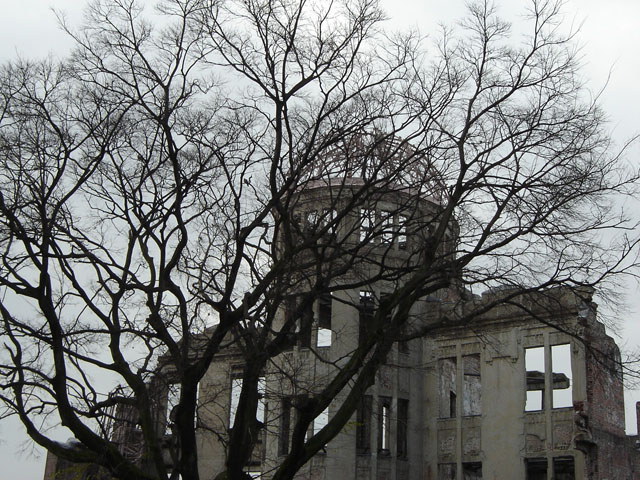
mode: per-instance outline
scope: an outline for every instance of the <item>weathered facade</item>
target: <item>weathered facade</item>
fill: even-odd
[[[452,479],[501,478],[544,479],[634,479],[633,449],[628,448],[624,428],[623,388],[618,348],[596,319],[594,305],[584,301],[584,297],[558,290],[529,296],[519,302],[529,306],[526,314],[520,307],[502,307],[481,319],[472,330],[452,329],[425,341],[425,364],[430,365],[432,374],[427,376],[425,398],[434,414],[427,415],[423,427],[425,434],[425,472],[429,471],[427,478]],[[487,294],[480,301],[490,301],[491,294]]]
[[[623,384],[618,361],[618,348],[595,317],[595,307],[572,293],[557,291],[531,298],[527,314],[519,307],[502,307],[481,319],[470,329],[466,327],[446,329],[429,338],[412,340],[396,347],[350,423],[300,473],[299,478],[328,479],[547,479],[640,479],[635,465],[637,453],[624,432]],[[295,397],[321,383],[330,366],[325,360],[338,360],[350,339],[357,339],[357,329],[348,327],[348,319],[357,319],[361,314],[350,306],[350,302],[332,301],[332,326],[339,334],[326,347],[296,347],[285,359],[296,372],[296,390],[287,390],[276,374],[266,375],[263,417],[266,425],[259,450],[247,470],[266,479],[288,446],[290,416],[295,414]],[[216,433],[228,428],[233,415],[234,377],[242,366],[239,356],[212,366],[200,393],[215,400],[213,408],[200,407],[205,425],[215,417],[218,421],[215,433],[200,432],[201,478],[210,479],[224,460],[224,445]],[[312,343],[320,341],[321,329],[313,329]],[[549,302],[555,303],[555,318],[549,318]],[[475,302],[489,301],[492,293]],[[319,418],[320,427],[327,419]]]
[[[501,288],[476,297],[456,287],[418,301],[411,311],[410,325],[451,317],[465,310],[483,312],[464,324],[446,323],[424,337],[397,341],[354,414],[342,431],[299,471],[298,478],[321,480],[361,479],[390,480],[554,479],[625,480],[638,478],[636,445],[625,436],[622,375],[619,369],[619,350],[597,318],[590,291],[574,292],[559,288],[512,297],[505,305],[484,309],[513,293]],[[342,289],[317,299],[302,316],[295,346],[279,355],[258,383],[261,395],[257,418],[261,423],[258,442],[246,469],[253,477],[268,479],[291,447],[292,429],[299,400],[320,390],[351,355],[365,332],[379,302],[403,280],[401,274],[366,285],[368,290]],[[379,195],[370,207],[345,218],[341,225],[342,234],[363,237],[374,224],[387,228],[362,256],[366,259],[345,275],[365,279],[373,269],[422,262],[420,228],[412,228],[411,218],[425,219],[437,214],[438,202],[432,198],[411,200],[407,192]],[[202,480],[212,480],[223,468],[226,456],[226,441],[235,417],[245,358],[232,343],[217,357],[200,383],[197,425],[199,473]],[[335,187],[324,184],[307,187],[296,203],[301,219],[324,217],[347,201],[350,185],[340,184]],[[114,423],[113,440],[134,459],[142,456],[133,418],[127,420],[120,429]],[[176,394],[169,385],[158,415],[167,445],[171,443],[171,413]],[[347,395],[345,391],[310,425],[308,436],[324,426]],[[281,325],[297,310],[294,295],[279,314]],[[450,226],[443,248],[454,242],[457,227]],[[413,214],[403,213],[410,204]]]
[[[464,325],[441,328],[427,337],[397,343],[347,426],[299,472],[299,478],[326,479],[436,479],[440,480],[493,479],[635,479],[635,452],[624,433],[623,389],[618,349],[597,319],[591,293],[552,289],[512,298],[508,305],[495,308]],[[289,449],[297,399],[318,391],[353,350],[388,285],[382,280],[366,290],[347,290],[317,299],[310,314],[314,324],[291,351],[281,355],[271,371],[265,372],[259,419],[264,425],[259,446],[246,470],[266,480]],[[214,363],[200,385],[200,478],[211,479],[225,460],[224,432],[232,425],[243,365],[243,356],[228,355]],[[390,225],[396,234],[381,238],[387,264],[402,263],[413,257],[418,242],[402,228],[402,204],[384,196],[345,229],[357,236],[371,223],[364,216],[383,217],[378,223]],[[453,309],[479,310],[510,292],[502,289],[475,297],[452,290],[416,303],[410,321],[418,323],[450,314]],[[333,197],[330,186],[320,186],[305,192],[299,204],[301,218],[316,215]],[[309,429],[308,435],[322,427],[345,398],[338,397]],[[436,202],[426,201],[415,205],[422,219],[438,208]],[[355,275],[368,275],[366,262]],[[375,244],[370,255],[377,255]]]

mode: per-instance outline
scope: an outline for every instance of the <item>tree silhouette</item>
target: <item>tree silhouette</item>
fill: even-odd
[[[226,462],[218,478],[243,478],[243,469],[270,423],[259,414],[263,397],[295,390],[290,406],[296,410],[283,455],[270,473],[273,479],[289,479],[347,425],[395,343],[428,335],[444,325],[472,325],[477,316],[525,294],[562,286],[582,293],[627,270],[635,261],[634,225],[616,208],[615,195],[634,194],[637,177],[612,150],[601,111],[580,82],[573,33],[562,34],[558,2],[533,1],[527,37],[521,42],[488,3],[473,3],[458,30],[448,31],[430,50],[415,33],[391,34],[382,29],[383,13],[375,0],[337,2],[165,0],[151,8],[135,1],[103,0],[92,3],[79,30],[67,27],[77,46],[65,62],[12,62],[0,72],[0,224],[3,351],[1,357],[3,415],[18,415],[35,441],[63,459],[100,464],[118,479],[198,478],[198,431],[213,434],[226,446]],[[197,410],[216,412],[218,395],[198,396],[198,387],[209,370],[230,357],[243,359],[237,375],[234,420],[228,431],[195,419]],[[317,325],[313,315],[327,299],[367,318],[359,329],[356,314],[351,326]],[[327,367],[323,383],[307,387],[294,354],[302,346]],[[129,454],[112,439],[125,418],[145,448]],[[357,338],[335,357],[317,347],[320,327],[336,338]],[[42,425],[43,417],[68,428],[80,443],[68,446],[52,439]],[[493,301],[473,307],[472,290],[503,288]],[[420,302],[447,302],[440,315],[416,316]],[[307,433],[335,398],[341,401],[321,429]],[[170,388],[176,403],[165,404]],[[174,466],[165,466],[168,449]]]

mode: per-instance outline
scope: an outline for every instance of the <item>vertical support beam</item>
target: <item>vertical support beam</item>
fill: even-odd
[[[547,479],[553,479],[553,428],[552,405],[553,393],[552,362],[549,332],[545,330],[544,335],[544,352],[545,388],[543,398],[543,405],[545,418],[546,436],[545,446],[547,461]]]
[[[463,450],[462,429],[463,397],[463,374],[462,349],[459,341],[456,346],[456,476],[457,480],[463,480],[462,463]]]

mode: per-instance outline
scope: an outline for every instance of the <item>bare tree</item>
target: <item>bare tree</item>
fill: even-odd
[[[381,25],[384,15],[375,0],[337,2],[165,0],[151,8],[135,1],[102,0],[91,3],[84,25],[72,32],[77,47],[67,62],[7,63],[0,76],[0,192],[2,264],[0,270],[3,351],[1,359],[3,415],[18,415],[35,441],[64,459],[100,464],[118,478],[199,478],[197,431],[211,431],[226,445],[226,462],[218,478],[241,478],[267,422],[260,414],[264,375],[281,378],[279,395],[294,388],[300,377],[286,352],[309,337],[314,321],[309,312],[320,298],[330,297],[369,314],[368,323],[339,358],[325,358],[312,344],[307,347],[329,367],[322,384],[299,388],[287,451],[269,474],[275,479],[289,479],[346,425],[396,341],[428,335],[444,324],[472,324],[479,314],[525,294],[555,287],[596,288],[634,263],[633,225],[615,209],[615,195],[632,193],[637,178],[611,150],[602,113],[580,83],[572,34],[562,32],[558,2],[533,1],[529,14],[529,34],[521,44],[488,3],[473,3],[458,31],[448,31],[430,51],[416,34],[386,34]],[[233,424],[222,430],[193,419],[216,395],[198,399],[198,387],[207,371],[230,357],[242,359]],[[126,452],[113,438],[124,418],[142,438],[145,451]],[[445,316],[415,317],[415,306],[426,298],[446,299],[453,305]],[[458,308],[475,288],[509,287],[480,308]],[[41,427],[43,417],[68,428],[80,444],[54,442]],[[309,427],[337,396],[342,400],[324,426],[309,437]],[[358,300],[348,292],[370,290],[377,300]],[[175,405],[165,401],[174,384]]]

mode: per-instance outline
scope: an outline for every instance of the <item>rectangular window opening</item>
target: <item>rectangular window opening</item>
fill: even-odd
[[[547,480],[547,458],[529,458],[525,459],[526,475],[526,480]]]
[[[455,392],[451,391],[449,393],[449,418],[455,418],[457,415],[456,411],[456,407],[457,397]]]
[[[381,305],[387,300],[388,300],[391,295],[392,294],[386,293],[382,293],[381,291],[380,296],[380,305]],[[392,322],[393,316],[393,311],[388,311],[385,316],[385,324],[389,324]]]
[[[196,387],[196,410],[194,420],[194,427],[198,428],[199,424],[200,406],[201,406],[200,401],[200,383],[198,383]]]
[[[571,358],[570,344],[551,345],[552,375],[552,386],[553,390],[552,401],[553,408],[564,408],[573,406],[572,383]]]
[[[463,416],[470,416],[481,415],[482,411],[482,394],[480,368],[480,354],[467,355],[462,357],[463,367]]]
[[[359,342],[363,343],[369,333],[374,316],[375,311],[375,307],[373,293],[369,291],[360,291],[359,300]]]
[[[454,357],[440,359],[438,363],[439,377],[439,414],[440,418],[455,418],[457,413],[456,408],[457,394],[457,359]]]
[[[571,456],[553,457],[553,478],[556,480],[575,480],[575,475],[574,458]]]
[[[390,443],[391,417],[391,397],[379,397],[378,424],[378,451],[385,455],[389,455]]]
[[[457,471],[456,464],[452,463],[439,463],[438,466],[438,480],[457,480]]]
[[[463,480],[482,480],[482,462],[469,462],[467,463],[463,463],[462,466]]]
[[[360,233],[359,238],[361,242],[372,241],[372,235],[375,219],[375,210],[371,209],[366,209],[362,208],[360,214]]]
[[[173,425],[175,420],[176,410],[180,400],[181,388],[181,384],[173,383],[175,384],[168,384],[167,397],[166,420],[165,425],[165,434],[171,434]]]
[[[406,355],[410,353],[410,340],[406,339],[401,339],[397,341],[398,352]],[[400,335],[403,336],[407,335],[407,331],[408,333],[410,328],[410,323],[406,322],[402,327]]]
[[[278,456],[287,455],[289,451],[291,418],[291,397],[284,397],[281,402],[281,409],[279,423],[278,452]]]
[[[237,413],[238,405],[243,385],[243,380],[239,375],[241,373],[237,373],[231,381],[229,416],[229,428],[233,427],[235,419]],[[256,411],[256,418],[260,423],[264,423],[265,413],[265,406],[264,401],[266,385],[265,377],[259,377],[257,385],[258,401]]]
[[[311,338],[313,318],[313,305],[309,302],[304,308],[301,313],[301,315],[298,320],[298,324],[297,329],[299,333],[298,342],[298,346],[301,348],[309,348],[311,345]]]
[[[398,399],[397,426],[397,441],[396,439],[397,455],[400,458],[407,458],[408,454],[408,427],[409,423],[408,413],[408,399]]]
[[[403,250],[406,249],[407,243],[407,217],[403,215],[398,215],[398,248]]]
[[[320,218],[320,226],[323,230],[323,236],[329,236],[335,233],[336,229],[336,221],[337,213],[335,209],[323,209],[322,214]]]
[[[327,347],[331,346],[332,340],[332,299],[331,294],[327,293],[321,295],[318,301],[318,322],[317,343],[317,347]]]
[[[560,344],[550,346],[550,369],[547,368],[547,363],[545,347],[525,348],[526,388],[526,398],[525,411],[540,411],[546,408],[573,408],[571,356],[571,344]],[[545,406],[545,390],[547,385],[551,385],[551,406]]]
[[[314,231],[315,231],[318,225],[319,216],[317,210],[311,210],[306,213],[305,220],[305,230],[313,232]]]
[[[391,244],[394,239],[394,235],[393,216],[391,212],[385,211],[380,211],[380,222],[382,230],[381,239],[382,244]]]
[[[362,398],[356,414],[356,454],[367,454],[370,452],[371,434],[372,395],[364,395]]]
[[[313,423],[313,433],[314,435],[327,425],[329,420],[329,410],[327,406],[314,420]]]
[[[303,299],[303,295],[299,295],[288,297],[285,301],[285,322],[294,322],[294,329],[296,341],[299,348],[309,348],[311,345],[311,341],[313,321],[313,305],[311,301],[305,301],[304,306],[302,303]]]
[[[404,354],[409,354],[409,340],[400,339],[397,343],[398,352]],[[401,330],[400,336],[404,336],[409,329],[409,324],[405,323]],[[387,322],[391,322],[391,315],[388,316]],[[389,294],[383,294],[386,295],[391,295]]]
[[[525,411],[539,411],[544,409],[545,372],[545,364],[544,347],[525,348],[526,387],[526,398]]]
[[[266,384],[266,377],[259,377],[257,386],[258,394],[258,401],[256,413],[256,418],[260,423],[264,423],[265,419],[265,406]]]
[[[240,395],[242,390],[243,382],[243,378],[232,378],[231,383],[230,401],[229,416],[229,428],[233,427],[238,406]]]
[[[388,300],[391,295],[390,293],[382,293],[381,291],[380,296],[380,302],[381,304]],[[393,313],[394,312],[390,311],[386,314],[385,318],[385,322],[387,323],[391,322],[393,315]]]

